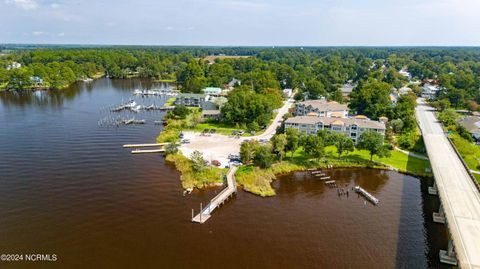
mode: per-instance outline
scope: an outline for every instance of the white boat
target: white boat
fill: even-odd
[[[142,110],[142,106],[140,105],[139,105],[129,108],[132,109],[130,110],[137,113],[140,112],[141,108]]]
[[[91,78],[82,79],[84,80],[82,81],[87,83],[93,81],[93,79]]]

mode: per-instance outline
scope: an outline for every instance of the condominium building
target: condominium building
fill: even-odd
[[[324,100],[309,100],[296,104],[295,115],[298,116],[315,115],[321,117],[326,117],[347,118],[349,110],[347,104],[341,104],[337,102],[333,101],[328,101]]]
[[[363,133],[368,130],[372,130],[384,135],[385,133],[386,127],[384,122],[370,120],[365,118],[336,118],[328,117],[306,116],[297,116],[287,119],[285,122],[285,128],[294,128],[302,132],[309,134],[315,134],[320,130],[327,130],[335,132],[339,132],[344,134],[351,138],[354,142],[356,144]]]

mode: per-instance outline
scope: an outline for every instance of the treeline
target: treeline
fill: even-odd
[[[248,165],[252,164],[261,168],[268,168],[276,161],[282,162],[287,155],[287,151],[291,153],[290,157],[294,157],[295,152],[301,148],[309,156],[316,159],[317,161],[326,156],[326,147],[335,146],[339,159],[344,153],[353,152],[356,148],[369,151],[371,162],[374,155],[381,157],[389,157],[391,148],[389,145],[384,145],[384,136],[374,131],[367,131],[362,134],[356,147],[351,139],[344,134],[340,133],[323,130],[319,131],[316,135],[307,135],[303,133],[299,133],[297,129],[288,128],[285,133],[275,135],[268,144],[262,144],[255,140],[247,140],[242,143],[240,149],[240,158],[243,163]]]
[[[397,71],[406,67],[416,80],[429,79],[437,79],[443,89],[439,95],[439,99],[448,101],[450,106],[457,108],[472,107],[480,102],[480,48],[414,48],[366,48],[332,47],[315,48],[285,47],[276,48],[256,47],[132,47],[125,46],[93,47],[80,48],[72,46],[34,47],[13,47],[14,51],[0,57],[0,83],[3,87],[15,89],[32,87],[31,76],[41,77],[48,88],[61,88],[76,80],[103,74],[118,78],[134,76],[168,80],[177,79],[179,87],[186,92],[199,92],[204,86],[214,86],[221,87],[235,77],[261,94],[265,89],[296,88],[300,91],[296,99],[324,96],[333,100],[342,101],[339,87],[349,80],[359,88],[370,80],[385,82],[398,89],[409,82]],[[252,57],[233,59],[217,59],[215,64],[210,64],[202,59],[208,55],[239,55]],[[23,66],[18,69],[5,70],[13,62],[19,62]],[[12,49],[9,45],[3,49]],[[411,86],[417,91],[418,87]]]

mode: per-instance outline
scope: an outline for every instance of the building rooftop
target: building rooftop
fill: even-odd
[[[299,105],[310,106],[321,111],[340,111],[349,110],[347,105],[345,104],[341,104],[337,102],[333,101],[319,100],[305,100],[307,101],[300,102]]]
[[[284,123],[305,124],[316,124],[321,122],[325,125],[354,125],[354,124],[362,128],[366,128],[381,129],[385,130],[386,128],[384,123],[382,122],[365,119],[347,118],[333,118],[327,117],[305,116],[295,116],[297,117],[288,118]]]
[[[459,121],[459,124],[463,126],[465,128],[471,133],[480,133],[480,117],[476,116],[467,116]]]
[[[210,92],[221,93],[222,89],[217,87],[208,87],[204,89],[201,90],[204,92]]]
[[[205,94],[189,93],[181,93],[176,97],[179,98],[205,98],[206,96]]]

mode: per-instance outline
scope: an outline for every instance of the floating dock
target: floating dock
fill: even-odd
[[[223,189],[220,193],[215,196],[206,207],[202,208],[200,205],[200,212],[194,217],[194,212],[192,208],[192,222],[200,223],[201,224],[205,222],[210,218],[213,211],[226,201],[232,195],[237,192],[237,188],[234,176],[234,174],[237,169],[236,165],[231,165],[231,166],[227,174],[227,188]]]
[[[379,199],[376,198],[365,190],[359,186],[356,186],[355,189],[355,191],[365,197],[367,200],[376,205],[379,203]]]
[[[153,149],[151,150],[132,150],[131,153],[133,154],[137,154],[154,153],[161,153],[165,152],[165,149]]]

